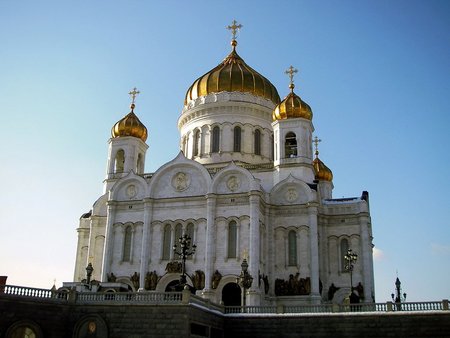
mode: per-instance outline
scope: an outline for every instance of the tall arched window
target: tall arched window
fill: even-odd
[[[297,145],[296,134],[292,132],[288,132],[286,135],[285,140],[285,157],[296,157],[297,155]]]
[[[164,260],[168,260],[170,259],[171,247],[171,227],[168,223],[164,228],[163,239],[163,244],[162,259]]]
[[[236,152],[240,152],[241,150],[241,128],[238,126],[237,125],[234,129],[234,142],[233,151]]]
[[[123,253],[123,261],[127,262],[131,261],[131,257],[132,237],[132,228],[131,226],[127,226],[125,230],[124,236]]]
[[[347,239],[345,238],[341,240],[340,247],[340,253],[341,265],[341,269],[342,271],[346,271],[345,268],[346,263],[344,257],[346,255],[349,248],[349,244]]]
[[[197,244],[194,241],[194,225],[193,223],[189,223],[186,228],[186,233],[191,239],[191,248],[192,246],[192,245]],[[193,255],[189,256],[188,255],[187,259],[192,259],[193,257]]]
[[[227,254],[228,258],[236,258],[237,240],[237,225],[235,221],[231,221],[228,226],[228,252]]]
[[[199,156],[200,140],[200,130],[197,129],[194,134],[193,147],[193,156]]]
[[[256,129],[254,135],[254,151],[256,155],[261,155],[261,133],[259,129]]]
[[[275,154],[274,140],[274,136],[272,133],[271,138],[271,159],[274,160]]]
[[[175,234],[174,241],[173,245],[177,245],[179,250],[179,238],[182,237],[182,225],[178,223],[175,227]]]
[[[118,150],[115,157],[115,161],[114,172],[117,173],[122,173],[124,170],[124,163],[125,159],[124,150],[120,149],[121,150]]]
[[[138,155],[136,173],[139,174],[143,174],[144,170],[143,156],[140,152]]]
[[[295,231],[291,230],[288,235],[288,264],[289,266],[293,266],[297,265],[297,235]]]
[[[212,152],[215,153],[215,152],[219,152],[220,142],[220,130],[218,126],[216,126],[213,128],[212,137]]]

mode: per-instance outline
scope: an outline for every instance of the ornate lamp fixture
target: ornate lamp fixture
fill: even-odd
[[[185,234],[179,238],[179,241],[180,251],[176,251],[178,250],[177,244],[174,245],[173,248],[174,253],[180,257],[182,261],[182,273],[180,276],[180,284],[183,288],[185,286],[187,281],[186,278],[186,259],[194,254],[196,250],[196,245],[191,245],[191,238],[186,234]]]
[[[246,290],[250,288],[252,284],[253,280],[253,278],[248,271],[248,264],[246,259],[244,259],[241,265],[242,270],[241,271],[240,275],[238,278],[239,285],[243,288],[243,300],[242,302],[244,309],[246,305]]]
[[[395,295],[394,293],[391,294],[392,300],[396,303],[401,303],[406,301],[407,294],[405,293],[401,294],[401,283],[398,277],[397,276],[395,284],[396,286],[396,291]]]
[[[345,256],[344,255],[345,263],[345,267],[344,265],[345,270],[349,272],[350,274],[350,296],[353,292],[353,286],[352,275],[353,269],[358,257],[358,255],[351,250],[353,249],[348,249],[348,250]]]

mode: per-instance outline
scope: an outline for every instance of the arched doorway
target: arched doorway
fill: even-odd
[[[180,284],[179,280],[173,280],[166,286],[165,291],[166,292],[168,292],[181,291],[179,286]]]
[[[241,290],[240,286],[236,283],[228,283],[223,287],[222,292],[222,301],[225,306],[240,306],[241,304]]]

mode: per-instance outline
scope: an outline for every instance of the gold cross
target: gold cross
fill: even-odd
[[[315,152],[316,156],[319,154],[318,147],[319,142],[323,141],[320,139],[316,136],[315,136],[313,140],[313,142],[315,146]]]
[[[236,25],[237,24],[236,20],[233,20],[231,27],[229,24],[226,28],[229,30],[231,30],[232,34],[232,39],[235,40],[236,38],[237,32],[240,28],[244,27],[240,24]]]
[[[133,89],[133,90],[128,93],[132,98],[132,104],[136,103],[135,102],[135,99],[138,94],[140,94],[140,90],[139,92],[135,86]]]
[[[285,74],[289,74],[288,75],[290,79],[290,83],[291,85],[293,84],[293,80],[294,74],[298,72],[297,68],[296,70],[292,65],[288,68],[289,69],[285,71]]]

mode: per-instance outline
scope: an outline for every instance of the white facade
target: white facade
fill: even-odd
[[[146,292],[163,291],[181,275],[167,264],[178,259],[171,248],[182,234],[188,233],[197,247],[196,253],[186,263],[188,284],[196,286],[196,293],[217,302],[227,303],[241,269],[243,258],[247,259],[253,283],[246,296],[247,304],[295,304],[329,302],[341,302],[350,293],[350,275],[344,268],[343,256],[349,248],[359,255],[353,271],[353,286],[361,285],[358,290],[363,302],[374,301],[374,284],[372,254],[372,233],[367,192],[356,198],[332,199],[333,182],[316,180],[313,166],[312,135],[314,128],[311,120],[300,118],[272,121],[273,102],[253,94],[236,91],[211,93],[186,103],[178,122],[180,133],[180,152],[176,158],[160,167],[155,173],[145,174],[144,163],[148,146],[141,139],[131,136],[110,138],[104,193],[95,203],[91,212],[82,216],[78,230],[78,243],[74,281],[84,280],[89,261],[94,267],[93,279],[106,283],[113,280],[127,284],[130,290]],[[293,155],[286,145],[286,136],[294,132],[296,149]],[[191,280],[196,271],[205,279]]]

